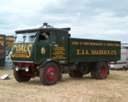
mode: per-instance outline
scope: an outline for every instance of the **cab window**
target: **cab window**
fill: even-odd
[[[41,32],[39,35],[39,41],[42,40],[40,41],[44,40],[48,40],[49,39],[49,35],[51,35],[47,32]]]

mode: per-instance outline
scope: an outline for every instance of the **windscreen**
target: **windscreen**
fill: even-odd
[[[36,32],[31,32],[33,33],[25,33],[21,34],[23,33],[17,34],[16,39],[16,41],[14,42],[19,43],[33,43],[35,40],[36,36]]]

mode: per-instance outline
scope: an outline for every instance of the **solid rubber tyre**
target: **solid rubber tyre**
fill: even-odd
[[[61,78],[61,72],[57,64],[53,62],[48,62],[50,63],[45,64],[43,68],[42,66],[39,71],[40,73],[40,80],[42,84],[47,85],[52,85],[57,83],[57,80],[58,82]]]
[[[92,68],[91,72],[91,76],[92,78],[101,79],[106,79],[109,73],[109,68],[107,63],[105,62],[98,62],[98,64],[97,62],[93,68]]]

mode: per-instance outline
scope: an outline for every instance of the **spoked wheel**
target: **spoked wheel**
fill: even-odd
[[[22,82],[26,82],[30,80],[31,78],[32,77],[28,75],[28,73],[22,70],[16,71],[14,68],[13,72],[14,78],[17,80],[15,81]]]
[[[98,62],[100,63],[96,63],[96,65],[92,68],[91,73],[92,78],[101,79],[106,79],[109,73],[109,68],[107,64],[108,63],[102,62]]]
[[[58,65],[52,62],[49,63],[48,63],[43,67],[45,68],[40,68],[40,80],[42,84],[46,85],[50,85],[55,84],[59,79],[60,81],[61,75],[61,73],[59,67],[57,66]]]
[[[108,68],[104,66],[103,66],[100,71],[100,77],[103,79],[107,77],[108,73]]]

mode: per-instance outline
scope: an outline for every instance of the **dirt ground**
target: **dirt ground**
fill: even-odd
[[[20,83],[16,82],[12,75],[12,71],[8,70],[0,70],[0,76],[6,73],[8,73],[10,76],[10,80],[0,80],[0,102],[127,102],[128,100],[128,71],[110,71],[110,73],[109,77],[105,80],[98,80],[92,79],[91,80],[90,75],[88,75],[81,79],[75,79],[71,78],[66,74],[67,75],[63,75],[63,77],[62,81],[58,82],[56,85],[48,86],[41,85],[39,78],[32,79],[32,80],[26,83]]]

